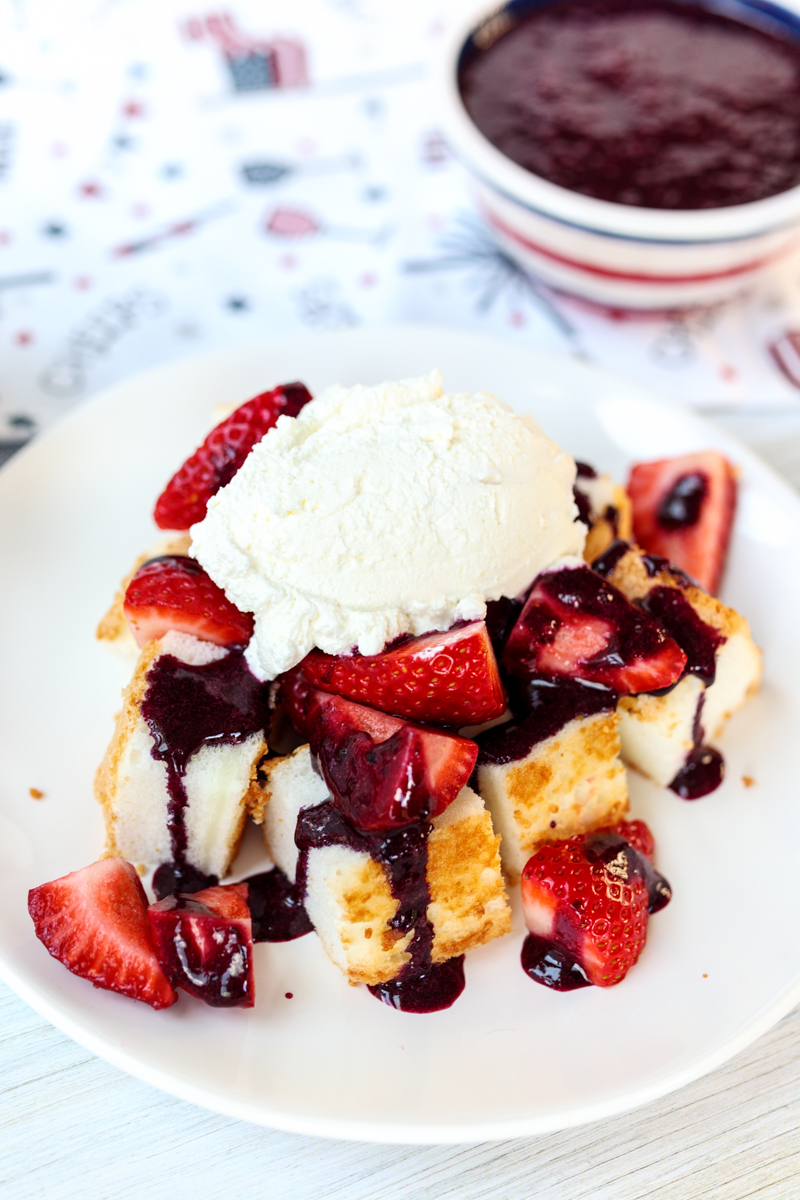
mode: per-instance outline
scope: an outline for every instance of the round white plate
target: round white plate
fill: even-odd
[[[800,891],[796,883],[800,821],[796,775],[800,666],[800,499],[763,464],[725,432],[602,371],[472,333],[402,327],[304,337],[172,364],[121,384],[88,402],[14,458],[0,474],[0,973],[24,999],[67,1034],[121,1068],[178,1096],[238,1118],[301,1133],[390,1142],[465,1142],[543,1133],[631,1109],[682,1085],[717,1066],[758,1037],[800,1000]],[[93,640],[93,630],[122,576],[155,534],[149,513],[162,485],[213,424],[212,406],[244,399],[280,381],[301,378],[316,392],[328,383],[370,383],[443,368],[447,390],[491,390],[518,410],[533,413],[563,448],[624,480],[630,461],[716,446],[741,468],[741,496],[723,596],[747,615],[766,656],[766,683],[760,696],[732,720],[722,742],[729,773],[720,791],[695,804],[632,777],[632,811],[654,828],[659,866],[675,888],[673,903],[652,921],[642,960],[620,986],[558,995],[528,980],[518,964],[523,929],[517,906],[514,934],[466,956],[466,991],[451,1010],[424,1016],[395,1012],[344,981],[313,935],[288,944],[261,945],[256,952],[257,1002],[254,1010],[217,1011],[187,997],[164,1013],[96,989],[65,971],[36,940],[26,910],[27,889],[91,862],[103,849],[102,823],[91,782],[109,737],[126,669]],[[256,867],[258,838],[245,847],[245,871]]]

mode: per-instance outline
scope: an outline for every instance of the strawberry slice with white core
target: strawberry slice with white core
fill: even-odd
[[[652,836],[644,823],[636,821],[543,845],[529,860],[522,873],[521,886],[524,917],[529,933],[521,955],[524,969],[534,979],[557,990],[569,990],[590,984],[607,988],[621,981],[637,960],[645,944],[648,915],[667,905],[672,894],[668,884],[654,869],[644,848],[652,852]]]
[[[312,397],[302,383],[289,383],[258,395],[241,406],[213,429],[202,444],[171,479],[156,503],[154,515],[157,526],[167,530],[187,530],[205,517],[208,500],[222,487],[227,484],[241,467],[250,451],[276,423],[280,415],[295,417]]]
[[[638,464],[632,468],[627,488],[632,504],[634,538],[646,552],[666,558],[694,579],[711,594],[716,594],[725,561],[736,505],[737,484],[733,466],[723,455],[714,450]]]
[[[197,998],[214,1007],[252,1007],[254,1003],[253,948],[251,917],[247,901],[248,884],[214,886],[191,894],[170,896],[149,907],[148,916],[159,958],[173,983]]]
[[[501,715],[505,709],[505,697],[492,645],[484,621],[474,621],[448,630],[406,639],[376,655],[331,656],[315,648],[300,664],[305,677],[315,686],[400,717],[454,726],[477,725]]]
[[[467,783],[474,767],[479,747],[470,740],[413,724],[319,690],[310,692],[306,706],[310,745],[337,808],[358,828],[369,830],[387,830],[440,815]]]
[[[630,603],[621,592],[584,564],[547,571],[538,576],[503,651],[503,662],[509,673],[524,679],[547,675],[572,677],[603,685],[625,695],[670,687],[680,679],[687,662],[686,655],[655,619]]]
[[[100,859],[91,865],[29,891],[28,906],[37,935],[49,952],[73,973],[92,982],[95,987],[112,990],[160,1009],[172,1005],[178,997],[158,959],[147,915],[147,900],[135,868],[120,857]]]
[[[194,558],[174,555],[152,559],[139,568],[127,588],[124,603],[124,613],[137,643],[141,648],[147,641],[159,639],[171,629],[221,645],[244,645],[250,640],[253,630],[253,615],[240,612]]]

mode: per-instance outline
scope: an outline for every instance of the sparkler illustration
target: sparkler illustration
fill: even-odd
[[[287,207],[279,207],[272,210],[265,219],[264,224],[265,231],[272,236],[287,239],[303,238],[320,234],[340,240],[365,242],[371,244],[381,244],[394,232],[391,226],[385,226],[378,230],[325,224],[314,215],[303,209]]]
[[[197,231],[208,222],[231,212],[235,207],[235,201],[225,201],[207,210],[171,224],[155,233],[141,239],[117,245],[111,252],[114,258],[128,257],[145,252],[164,243]]]

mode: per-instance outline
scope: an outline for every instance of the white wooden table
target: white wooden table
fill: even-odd
[[[122,1074],[64,1037],[0,984],[0,1196],[5,1200],[80,1198],[84,1200],[208,1200],[357,1200],[431,1200],[454,1196],[462,1200],[718,1200],[794,1200],[800,1196],[800,1008],[745,1053],[710,1076],[636,1113],[547,1137],[463,1147],[397,1147],[323,1141],[268,1131],[198,1109]],[[797,413],[721,415],[721,419],[800,488],[800,403]]]

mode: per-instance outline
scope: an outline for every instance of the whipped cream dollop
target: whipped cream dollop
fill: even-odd
[[[296,664],[314,645],[329,653],[377,653],[396,635],[448,629],[457,620],[484,617],[487,600],[518,595],[544,567],[566,554],[580,554],[585,536],[573,499],[574,461],[543,434],[531,417],[520,417],[491,394],[444,394],[440,371],[427,376],[373,386],[329,387],[293,418],[283,416],[252,451],[235,477],[210,500],[205,519],[192,528],[192,552],[238,608],[255,613],[255,633],[246,653],[251,669],[260,679],[270,679]]]

